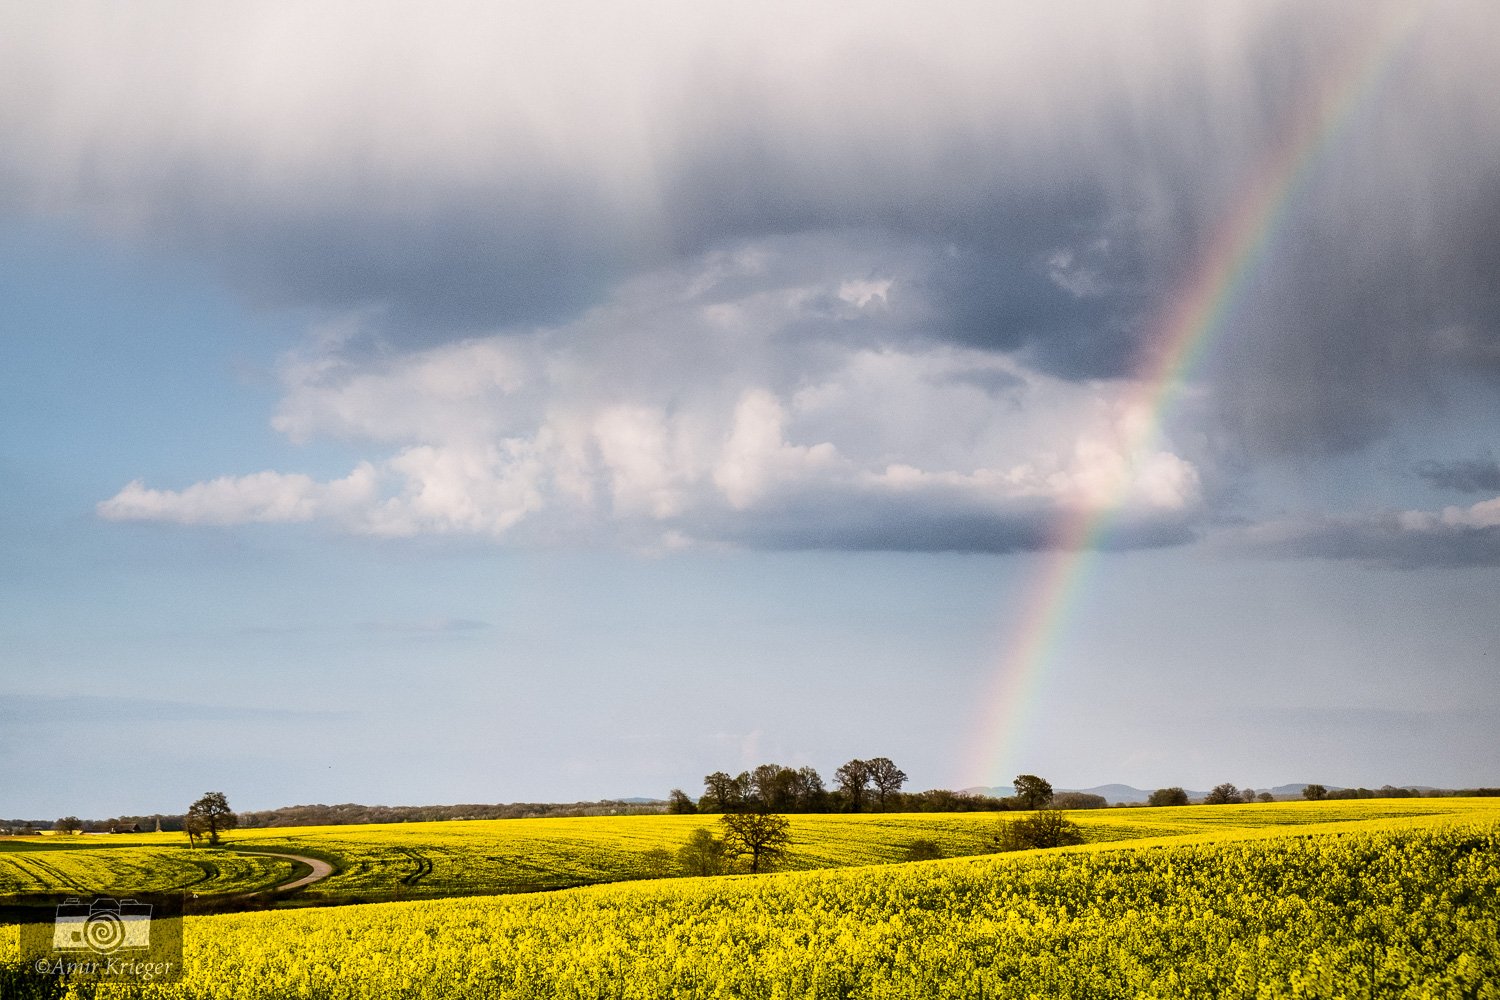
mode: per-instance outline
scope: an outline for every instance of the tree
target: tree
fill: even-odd
[[[1276,798],[1268,791],[1259,793],[1255,798],[1259,802],[1265,803],[1274,802]]]
[[[1238,788],[1233,783],[1222,783],[1214,787],[1204,800],[1206,805],[1236,803],[1240,801],[1240,794]]]
[[[1184,806],[1188,804],[1189,798],[1185,790],[1177,785],[1166,788],[1161,788],[1152,792],[1148,800],[1148,806]]]
[[[53,829],[59,833],[72,834],[76,834],[82,830],[83,825],[80,819],[75,816],[66,816],[56,820],[53,825]]]
[[[667,812],[673,814],[691,814],[697,812],[697,804],[682,790],[674,787],[669,794]]]
[[[884,812],[888,795],[897,794],[908,776],[889,759],[884,757],[877,757],[864,762],[867,774],[877,793],[880,809]]]
[[[865,761],[853,759],[836,770],[835,777],[839,787],[849,798],[851,811],[859,812],[870,778],[868,767]]]
[[[1016,777],[1013,784],[1022,809],[1041,809],[1050,804],[1053,796],[1053,789],[1050,783],[1035,775],[1023,774]]]
[[[726,855],[724,843],[713,835],[709,829],[700,827],[691,833],[686,844],[677,851],[679,865],[687,875],[706,876],[723,874],[725,867]]]
[[[827,795],[823,779],[812,766],[803,766],[796,771],[794,786],[798,809],[810,812],[819,812],[825,810]]]
[[[756,767],[751,774],[751,786],[753,798],[762,811],[784,811],[796,805],[797,771],[778,764],[763,764]]]
[[[228,805],[226,796],[221,792],[208,792],[188,809],[188,817],[195,817],[202,821],[202,827],[207,833],[210,845],[218,845],[221,832],[233,829],[238,823],[238,818]]]
[[[1306,785],[1303,789],[1302,793],[1305,799],[1312,801],[1318,801],[1326,798],[1328,794],[1328,790],[1325,785],[1315,783]]]
[[[724,812],[739,808],[749,795],[750,776],[744,772],[734,778],[720,770],[704,777],[705,793],[699,803],[700,811],[711,812]]]
[[[752,874],[759,873],[763,866],[769,866],[784,857],[791,842],[788,819],[777,814],[757,812],[728,813],[719,819],[724,828],[723,841],[726,852],[732,856],[745,856],[749,858],[749,869]]]
[[[1256,801],[1256,794],[1253,788],[1249,788],[1247,787],[1241,791],[1241,800],[1245,803],[1252,803]]]
[[[1061,810],[1041,809],[1033,815],[1012,821],[1001,821],[996,839],[998,850],[1005,851],[1058,847],[1083,843],[1084,839],[1081,828],[1066,817]]]

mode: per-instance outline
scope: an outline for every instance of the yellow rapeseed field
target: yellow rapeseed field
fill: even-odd
[[[289,875],[288,863],[233,854],[235,848],[313,855],[334,862],[336,874],[303,892],[302,901],[387,900],[535,891],[659,876],[650,853],[656,848],[675,853],[696,827],[716,828],[715,815],[639,816],[462,821],[234,830],[226,839],[226,851],[190,850],[180,834],[141,834],[102,838],[61,838],[56,843],[76,850],[12,853],[0,842],[0,892],[59,890],[108,892],[183,889],[204,895],[230,894],[280,881]],[[1487,800],[1436,798],[1087,810],[1069,813],[1091,843],[1198,834],[1207,835],[1386,818],[1455,816],[1483,807]],[[994,813],[914,814],[803,814],[790,817],[794,847],[783,869],[802,870],[900,862],[914,840],[933,841],[946,858],[992,853],[997,820]]]
[[[1439,800],[1448,808],[1436,813],[1387,801],[1277,810],[1312,822],[1248,822],[1259,806],[1181,809],[1182,818],[1205,821],[1196,833],[1054,850],[930,862],[732,877],[643,881],[556,892],[196,917],[186,921],[188,975],[180,984],[100,988],[99,997],[160,997],[164,1000],[333,998],[984,997],[1500,997],[1500,810],[1490,801]]]

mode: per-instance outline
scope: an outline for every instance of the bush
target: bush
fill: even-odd
[[[1161,788],[1152,792],[1148,800],[1148,805],[1160,807],[1173,806],[1186,806],[1189,802],[1189,798],[1185,790],[1177,785],[1166,788]]]
[[[914,840],[908,845],[903,856],[904,861],[923,861],[940,859],[944,856],[941,847],[933,840],[923,838]]]
[[[1010,851],[1064,846],[1084,843],[1085,838],[1080,827],[1065,816],[1061,810],[1044,809],[1024,818],[1012,821],[1001,821],[996,839],[997,848],[1001,851]]]

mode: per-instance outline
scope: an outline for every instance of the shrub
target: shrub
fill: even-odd
[[[1161,788],[1152,792],[1148,800],[1148,805],[1161,807],[1172,806],[1186,806],[1189,802],[1189,798],[1185,790],[1177,785],[1166,788]]]
[[[907,847],[903,856],[904,861],[922,861],[939,859],[943,857],[942,849],[936,842],[930,839],[920,838],[911,842]]]
[[[1024,818],[1011,821],[1001,821],[996,840],[999,851],[1010,851],[1064,846],[1085,843],[1081,828],[1065,816],[1061,810],[1044,809]]]

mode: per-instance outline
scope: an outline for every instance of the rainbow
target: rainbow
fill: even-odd
[[[1351,46],[1343,65],[1325,75],[1322,88],[1305,103],[1280,142],[1255,166],[1234,208],[1219,225],[1195,269],[1156,322],[1151,353],[1139,364],[1125,412],[1147,413],[1147,418],[1126,427],[1125,451],[1134,470],[1160,447],[1162,428],[1194,371],[1222,334],[1247,285],[1271,249],[1321,158],[1345,131],[1356,110],[1380,89],[1403,43],[1414,33],[1419,4],[1400,5],[1400,15],[1375,28],[1363,46]],[[1096,554],[1125,509],[1136,483],[1128,474],[1105,502],[1062,512],[1057,521],[991,691],[983,703],[979,757],[969,771],[976,785],[1008,780],[1023,764],[1017,752],[1026,722],[1026,712],[1036,699],[1041,679],[1052,662]]]

